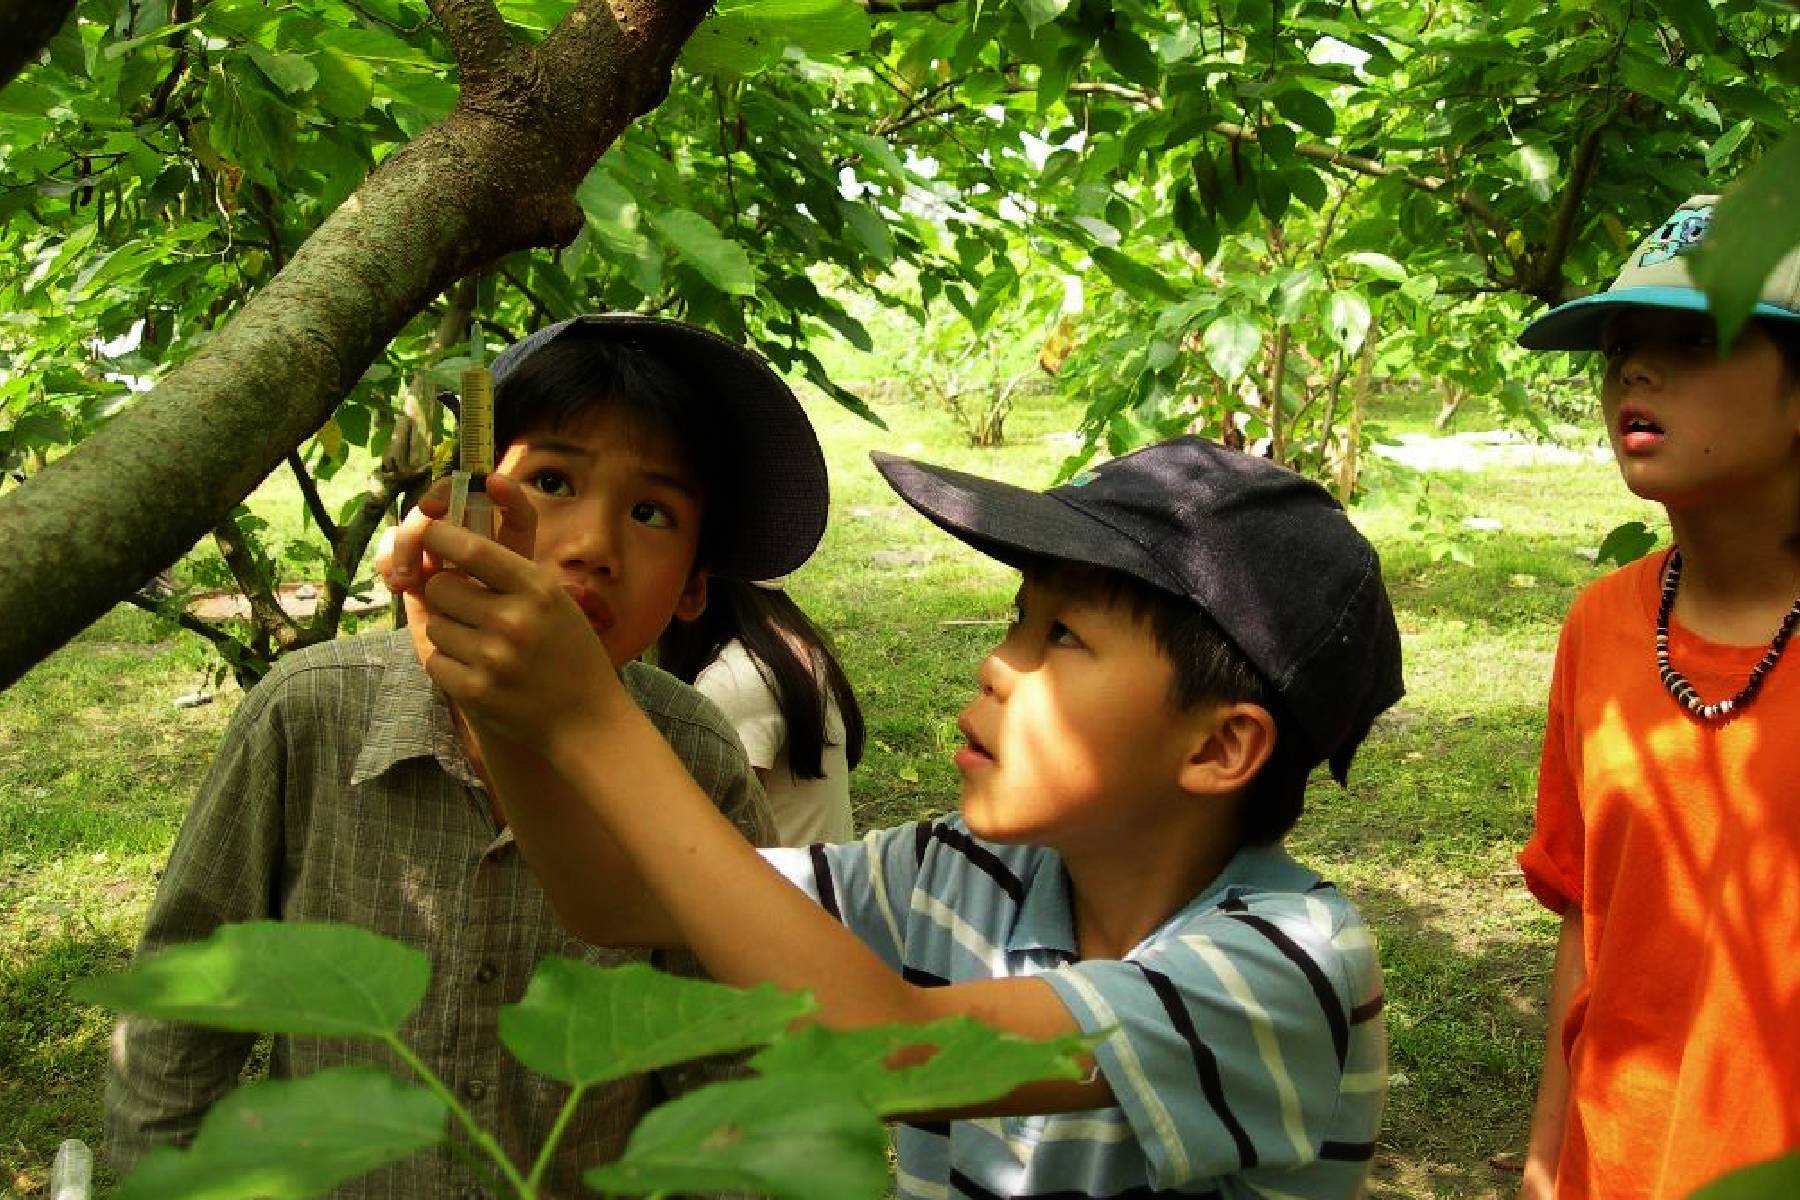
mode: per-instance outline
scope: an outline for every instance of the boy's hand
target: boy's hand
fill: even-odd
[[[398,526],[387,529],[378,543],[374,566],[390,593],[402,599],[413,646],[421,664],[427,664],[436,652],[425,633],[430,614],[422,599],[425,586],[445,565],[425,550],[423,543],[425,529],[448,513],[451,481],[448,477],[436,481]],[[496,539],[525,558],[533,557],[536,513],[514,480],[493,474],[488,478],[488,492],[498,515]]]
[[[427,520],[418,542],[424,560],[439,564],[423,584],[423,657],[426,670],[477,727],[485,727],[547,756],[560,736],[604,720],[609,702],[626,698],[605,648],[584,615],[554,575],[508,547],[442,521]],[[516,484],[491,490],[508,526],[517,531],[531,519],[514,511],[531,507]]]

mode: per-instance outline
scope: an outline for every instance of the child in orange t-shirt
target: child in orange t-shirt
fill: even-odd
[[[1693,286],[1686,257],[1708,230],[1716,197],[1690,199],[1636,249],[1613,287],[1542,315],[1519,338],[1530,349],[1599,350],[1607,357],[1601,400],[1613,452],[1629,489],[1665,506],[1675,547],[1603,577],[1578,597],[1560,637],[1541,764],[1536,831],[1521,858],[1530,890],[1564,919],[1550,991],[1548,1035],[1522,1197],[1681,1197],[1719,1175],[1800,1145],[1800,650],[1783,656],[1800,610],[1800,251],[1786,258],[1766,283],[1752,320],[1722,355],[1705,296]]]

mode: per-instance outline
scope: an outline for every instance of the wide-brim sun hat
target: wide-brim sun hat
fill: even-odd
[[[1375,718],[1404,694],[1399,634],[1374,550],[1327,491],[1293,471],[1198,437],[1182,437],[1115,458],[1042,493],[877,451],[870,457],[899,496],[941,529],[990,557],[1019,568],[1051,559],[1119,572],[1195,604],[1206,613],[1268,685],[1321,761],[1343,782],[1353,753]]]
[[[733,467],[732,494],[707,497],[705,521],[726,523],[710,541],[715,548],[707,565],[712,574],[749,580],[773,579],[792,573],[808,559],[823,537],[829,510],[829,486],[826,464],[815,430],[792,390],[760,355],[714,332],[677,321],[633,313],[613,312],[583,315],[542,328],[504,349],[491,365],[496,389],[531,355],[574,329],[647,354],[676,373],[706,405],[716,409],[729,434],[725,442]]]
[[[1624,307],[1647,307],[1699,312],[1709,311],[1707,294],[1696,285],[1690,270],[1691,252],[1701,244],[1710,229],[1719,195],[1698,195],[1682,203],[1668,219],[1650,231],[1631,254],[1613,284],[1604,291],[1564,303],[1534,319],[1518,337],[1519,344],[1531,350],[1598,350],[1607,320]],[[1778,320],[1800,321],[1800,252],[1800,248],[1786,256],[1766,279],[1752,315]]]

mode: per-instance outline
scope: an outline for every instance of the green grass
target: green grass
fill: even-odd
[[[1406,645],[1408,696],[1374,731],[1345,790],[1319,779],[1292,843],[1297,853],[1345,888],[1367,913],[1383,945],[1394,1080],[1372,1194],[1382,1197],[1510,1197],[1517,1179],[1488,1167],[1488,1156],[1522,1147],[1541,1040],[1541,1001],[1555,925],[1527,896],[1512,857],[1529,831],[1542,703],[1558,624],[1575,590],[1598,572],[1583,556],[1617,522],[1647,516],[1604,463],[1413,479],[1381,468],[1355,518],[1381,550]],[[66,998],[69,981],[124,962],[173,834],[238,697],[230,689],[209,707],[174,709],[173,698],[198,687],[208,664],[201,647],[131,609],[119,609],[0,696],[0,1190],[40,1192],[58,1140],[71,1135],[95,1142],[108,1017]],[[889,449],[1038,488],[1053,479],[1079,414],[1065,403],[1030,397],[1011,417],[1007,447],[970,450],[945,415],[898,398],[878,403],[890,429],[878,430],[825,401],[809,402],[833,471],[833,520],[819,555],[789,583],[793,594],[832,632],[867,713],[871,744],[852,785],[863,828],[946,811],[957,801],[954,716],[972,693],[977,660],[1002,631],[1015,579],[936,530],[891,494],[867,460],[870,449]],[[280,480],[257,500],[258,511],[287,522],[299,507],[291,485]],[[1397,406],[1390,428],[1428,426],[1435,398]],[[1501,521],[1500,532],[1477,532],[1459,524],[1470,515]],[[1448,544],[1469,556],[1468,565],[1440,557]]]

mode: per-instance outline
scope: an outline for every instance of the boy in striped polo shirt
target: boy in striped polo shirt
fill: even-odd
[[[1374,552],[1324,490],[1289,471],[1197,438],[1183,438],[1113,460],[1043,494],[879,454],[875,462],[895,490],[942,529],[1022,571],[1015,623],[978,669],[979,693],[961,715],[962,815],[873,833],[857,844],[756,852],[715,811],[622,690],[593,686],[607,666],[577,612],[520,557],[445,524],[424,531],[424,547],[486,585],[444,573],[427,586],[433,675],[509,754],[491,763],[525,851],[571,930],[602,945],[690,945],[719,980],[811,990],[825,1024],[852,1027],[969,1016],[1027,1037],[1104,1032],[1086,1080],[1037,1083],[948,1121],[908,1124],[899,1135],[897,1193],[909,1198],[1222,1196],[1351,1197],[1362,1191],[1377,1134],[1385,1077],[1380,978],[1371,936],[1347,899],[1281,851],[1312,767],[1327,761],[1340,782],[1372,719],[1401,695],[1399,639]]]

